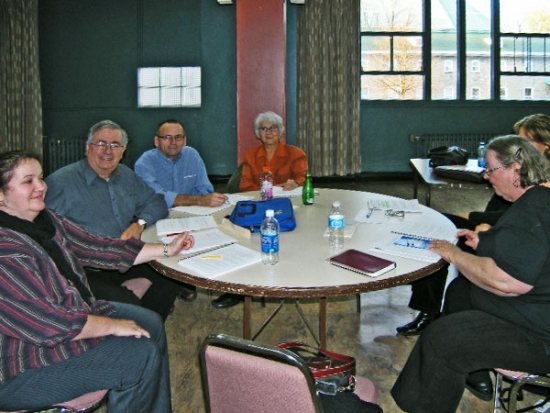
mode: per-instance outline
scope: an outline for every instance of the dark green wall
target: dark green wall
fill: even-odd
[[[236,82],[235,5],[220,6],[215,0],[40,0],[40,51],[45,135],[57,138],[84,136],[91,125],[102,119],[111,119],[127,130],[131,140],[124,162],[131,166],[141,153],[152,146],[152,139],[158,122],[168,118],[178,118],[185,124],[189,145],[200,151],[210,175],[230,175],[236,166]],[[463,102],[361,102],[361,137],[364,172],[409,172],[408,159],[415,154],[414,146],[406,140],[410,133],[420,134],[432,132],[508,132],[514,121],[528,114],[539,112],[550,113],[548,102],[501,103]],[[202,107],[197,109],[136,109],[136,74],[138,66],[202,66]],[[287,138],[289,143],[295,143],[296,129],[296,23],[300,6],[287,4]]]

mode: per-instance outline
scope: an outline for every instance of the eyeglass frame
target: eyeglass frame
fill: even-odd
[[[277,131],[279,131],[279,127],[277,125],[273,125],[269,127],[260,127],[259,129],[260,133],[262,132],[266,133],[269,131],[273,133]]]
[[[164,140],[165,141],[170,141],[174,140],[176,142],[181,142],[185,140],[186,139],[186,135],[184,134],[180,134],[176,135],[163,135],[165,136],[159,135],[155,135],[159,138]]]
[[[98,149],[99,150],[106,150],[108,146],[112,151],[121,150],[125,148],[125,146],[118,142],[114,142],[110,143],[103,141],[99,141],[97,142],[89,142],[88,145],[90,145]]]
[[[493,172],[497,170],[506,168],[506,166],[502,165],[494,168],[486,169],[485,168],[484,175],[487,175],[489,178]]]

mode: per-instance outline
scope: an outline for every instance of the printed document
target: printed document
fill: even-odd
[[[257,263],[261,263],[261,253],[238,244],[232,244],[227,246],[211,251],[196,255],[192,257],[179,260],[178,264],[182,267],[190,271],[194,274],[209,279],[214,279],[220,276],[228,273]]]
[[[249,200],[253,197],[244,195],[236,194],[225,194],[229,199],[222,205],[218,207],[198,206],[183,206],[175,207],[171,208],[171,210],[180,212],[184,212],[199,216],[211,215],[219,211],[230,207],[236,205],[237,202],[243,200]]]
[[[428,249],[428,245],[431,240],[437,239],[446,240],[456,245],[457,240],[456,235],[457,230],[427,225],[404,224],[401,228],[394,230],[385,238],[374,244],[371,249],[373,251],[383,252],[392,255],[433,263],[439,261],[440,256]]]
[[[171,218],[159,220],[156,224],[157,234],[159,236],[175,235],[183,232],[192,231],[196,231],[204,229],[213,228],[217,227],[217,224],[212,216],[196,216],[198,217],[175,218]]]

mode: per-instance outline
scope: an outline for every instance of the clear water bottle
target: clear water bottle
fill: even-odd
[[[279,223],[274,217],[274,210],[270,209],[266,211],[266,216],[261,225],[261,255],[263,264],[268,265],[266,264],[274,265],[278,263],[279,259]]]
[[[304,205],[312,205],[314,202],[314,189],[312,183],[310,171],[306,173],[306,178],[303,186],[302,193],[302,200]]]
[[[340,207],[340,201],[334,201],[328,217],[329,243],[329,247],[337,249],[342,249],[344,246],[344,236],[345,218],[343,213]]]
[[[485,144],[484,142],[480,142],[480,144],[478,148],[478,166],[484,168],[486,168],[486,159],[485,161],[486,149]]]
[[[260,176],[260,197],[262,200],[271,199],[273,198],[273,177],[272,173],[268,167],[264,167]]]

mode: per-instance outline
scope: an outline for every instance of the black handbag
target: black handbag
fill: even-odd
[[[465,149],[461,148],[457,146],[442,146],[429,150],[427,155],[430,160],[429,162],[429,166],[434,168],[439,166],[450,165],[467,165],[469,157],[469,152]]]

